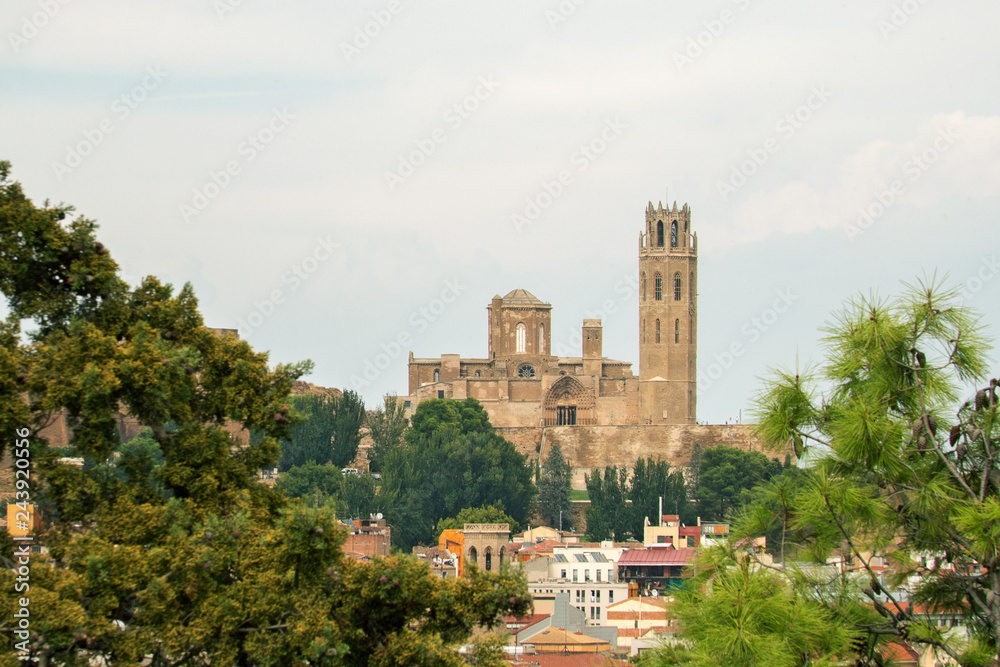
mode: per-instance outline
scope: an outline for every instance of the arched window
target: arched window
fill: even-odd
[[[484,554],[484,562],[486,571],[492,571],[492,552],[490,547],[486,547]]]
[[[516,325],[516,353],[525,353],[526,349],[526,327],[523,322]]]
[[[537,354],[542,354],[545,349],[545,329],[544,324],[540,324],[538,331],[538,343]]]
[[[671,247],[677,247],[678,243],[678,230],[677,221],[673,221],[671,224]]]
[[[440,380],[440,371],[439,369],[435,369],[433,374],[434,382],[439,382]]]
[[[475,547],[471,547],[469,551],[468,558],[469,562],[475,564],[478,560],[478,556],[477,551]]]
[[[674,301],[680,301],[682,297],[682,280],[680,272],[676,272],[674,275]]]
[[[655,323],[655,342],[660,344],[661,340],[661,335],[660,320],[656,318]]]
[[[643,320],[642,325],[642,342],[644,345],[647,341],[646,328],[646,322],[647,321]]]
[[[481,377],[481,372],[477,370],[474,375],[478,378],[479,377]]]
[[[535,369],[529,364],[524,364],[519,367],[518,372],[518,377],[526,378],[535,377]]]
[[[663,283],[662,276],[658,271],[654,277],[654,298],[658,301],[662,300],[663,296]]]
[[[675,319],[675,328],[674,335],[675,343],[679,343],[680,341],[679,323],[679,319]]]
[[[656,244],[659,248],[664,246],[664,235],[663,222],[658,220],[656,229],[657,235],[657,240]]]
[[[644,271],[641,278],[641,297],[644,302],[647,297],[647,277]]]
[[[695,298],[694,289],[694,283],[693,270],[689,276],[689,303],[694,305],[694,296]]]

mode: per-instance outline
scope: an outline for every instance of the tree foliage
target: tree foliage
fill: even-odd
[[[439,519],[435,528],[435,533],[438,537],[444,530],[453,529],[462,529],[465,524],[470,523],[503,524],[509,524],[514,529],[517,525],[516,521],[495,504],[476,508],[466,508],[460,511],[456,517]]]
[[[786,578],[765,569],[753,566],[753,561],[730,554],[703,559],[700,573],[676,592],[668,613],[682,624],[681,641],[657,651],[641,663],[648,667],[666,667],[670,665],[684,665],[692,667],[714,667],[721,665],[736,667],[831,667],[844,664],[843,657],[849,654],[856,637],[851,628],[841,623],[833,611],[810,598],[807,590],[794,588]]]
[[[31,485],[21,495],[39,503],[52,526],[39,538],[50,551],[30,554],[30,591],[15,591],[16,565],[5,551],[0,579],[0,630],[41,664],[262,665],[460,665],[463,661],[450,647],[466,638],[475,624],[491,625],[508,613],[525,614],[531,604],[524,581],[511,573],[473,573],[463,581],[441,581],[415,559],[393,557],[366,564],[345,560],[340,549],[344,537],[331,508],[288,502],[284,494],[261,483],[257,471],[274,466],[297,420],[288,400],[293,381],[310,369],[308,362],[269,368],[267,356],[253,351],[247,343],[204,327],[191,286],[176,290],[149,276],[132,288],[118,276],[116,264],[94,235],[96,224],[81,217],[65,223],[68,207],[35,206],[9,177],[9,164],[0,162],[0,286],[10,312],[0,329],[0,442],[28,441]],[[75,452],[89,463],[82,469],[60,462],[41,431],[58,414],[65,414]],[[123,447],[116,427],[121,410],[149,428],[149,433]],[[26,593],[30,600],[30,629],[16,628],[14,614]],[[228,434],[233,423],[258,435],[243,447]],[[18,664],[8,642],[0,664]]]
[[[724,521],[736,510],[749,502],[751,489],[765,482],[782,471],[782,465],[775,460],[769,460],[762,452],[750,452],[727,446],[720,446],[702,450],[698,476],[698,484],[694,491],[694,498],[697,502],[697,511],[702,520],[713,521]]]
[[[682,522],[692,525],[697,521],[697,516],[688,503],[687,493],[683,472],[671,469],[668,463],[650,458],[638,459],[630,475],[627,468],[607,467],[604,471],[596,470],[591,474],[585,476],[590,504],[587,510],[587,534],[589,539],[597,541],[609,539],[643,541],[646,521],[655,526],[659,521],[660,498],[663,498],[663,513],[678,513]]]
[[[902,295],[892,300],[859,297],[846,305],[825,329],[826,359],[820,367],[799,373],[777,371],[756,400],[762,438],[775,446],[790,444],[816,462],[802,484],[778,502],[772,490],[769,507],[752,511],[745,531],[761,531],[780,514],[787,517],[788,530],[817,563],[836,555],[852,563],[850,576],[863,582],[859,592],[878,613],[858,651],[859,664],[870,664],[886,636],[935,645],[966,665],[997,658],[1000,625],[1000,440],[997,436],[997,379],[986,381],[986,342],[976,316],[961,305],[958,296],[933,279],[910,284]],[[903,587],[912,600],[963,615],[974,636],[972,643],[961,645],[918,617],[892,611]],[[891,559],[894,574],[881,582],[873,563],[875,557]],[[803,572],[801,583],[828,592],[830,587],[808,576]],[[921,557],[936,564],[923,568]],[[959,404],[964,391],[970,399]]]
[[[334,433],[334,398],[318,395],[292,396],[290,403],[296,414],[288,416],[300,419],[291,432],[290,438],[282,443],[282,451],[278,467],[280,471],[284,472],[295,466],[302,466],[309,463],[322,465],[331,462],[333,454],[332,441]]]
[[[393,540],[402,548],[407,549],[419,543],[429,544],[435,539],[434,528],[438,519],[457,516],[462,509],[495,504],[514,520],[513,530],[526,522],[535,494],[531,471],[526,456],[518,453],[512,444],[493,432],[486,413],[476,400],[431,399],[420,403],[412,419],[413,427],[407,431],[404,445],[392,451],[386,460],[382,475],[381,490],[390,500],[390,517],[394,526]]]
[[[386,395],[382,406],[369,415],[368,420],[369,433],[373,443],[368,454],[368,458],[371,470],[377,472],[381,471],[385,461],[390,452],[400,446],[407,424],[404,404],[395,395]]]
[[[545,461],[544,468],[537,482],[539,515],[550,525],[561,529],[571,529],[570,509],[571,511],[570,490],[571,467],[562,454],[560,446],[556,443],[551,448]]]

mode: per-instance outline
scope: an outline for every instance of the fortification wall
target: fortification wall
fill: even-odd
[[[497,432],[514,444],[518,451],[532,459],[541,458],[543,462],[552,446],[557,443],[573,469],[572,487],[585,489],[584,474],[598,468],[613,466],[631,468],[637,459],[651,457],[655,460],[666,460],[673,467],[683,468],[689,465],[692,449],[696,443],[704,449],[725,445],[748,451],[762,451],[770,458],[784,459],[785,451],[779,453],[764,451],[761,443],[753,434],[751,424],[702,425],[688,425],[569,426],[537,428],[497,428]]]

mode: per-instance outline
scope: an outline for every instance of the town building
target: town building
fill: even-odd
[[[509,563],[511,550],[509,524],[465,524],[463,529],[445,529],[439,537],[438,549],[457,555],[459,576],[464,576],[468,565],[473,564],[482,570],[489,572],[498,572],[505,561]]]

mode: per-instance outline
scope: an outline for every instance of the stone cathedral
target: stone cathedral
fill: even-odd
[[[631,362],[610,359],[603,356],[601,320],[583,319],[580,357],[560,357],[551,355],[551,306],[524,289],[516,289],[503,296],[496,295],[489,304],[487,357],[463,359],[458,355],[445,354],[437,358],[415,358],[411,351],[408,368],[408,401],[410,409],[430,398],[477,399],[485,408],[494,427],[511,430],[526,429],[543,431],[551,427],[683,426],[696,424],[697,298],[697,235],[692,231],[690,206],[655,206],[650,202],[645,211],[645,225],[639,236],[639,373],[634,375]],[[536,440],[536,451],[541,451],[541,433]]]

